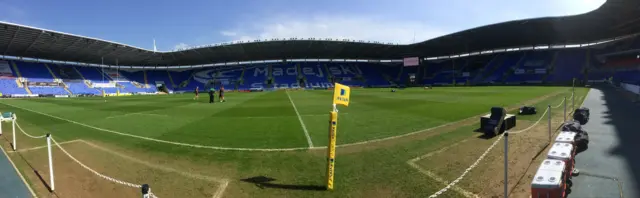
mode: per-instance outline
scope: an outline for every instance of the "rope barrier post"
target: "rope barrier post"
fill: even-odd
[[[4,120],[2,116],[1,115],[0,113],[0,137],[2,134],[2,121]]]
[[[505,131],[504,134],[504,197],[507,198],[508,196],[508,135],[509,135],[508,131]]]
[[[54,179],[53,167],[52,158],[51,138],[51,134],[49,132],[46,136],[47,140],[48,153],[49,163],[50,185],[50,191],[53,192],[55,188]]]
[[[143,184],[141,188],[142,193],[142,197],[145,198],[150,198],[150,186],[147,184]]]
[[[575,110],[575,92],[573,92],[572,95],[572,110]]]
[[[566,96],[564,98],[564,103],[563,101],[564,105],[564,117],[563,121],[566,122],[567,114],[567,110],[566,112],[567,108],[566,109],[567,105]]]
[[[572,85],[572,110],[575,110],[575,80],[577,79],[573,78]]]
[[[17,148],[16,143],[17,145],[16,140],[16,135],[15,131],[16,125],[16,119],[17,119],[15,115],[16,114],[13,114],[11,119],[12,121],[12,131],[13,137],[12,135],[13,141],[13,149],[15,152]]]
[[[551,113],[552,109],[551,111],[551,105],[548,105],[548,130],[549,138],[549,142],[551,142],[551,117],[552,111]]]

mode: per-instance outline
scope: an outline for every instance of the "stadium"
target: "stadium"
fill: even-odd
[[[527,19],[483,26],[411,44],[398,44],[347,39],[317,38],[288,38],[230,42],[165,52],[134,47],[126,44],[7,22],[0,22],[0,125],[0,197],[407,197],[635,197],[640,197],[640,162],[637,158],[637,134],[640,93],[640,24],[640,0],[609,0],[597,9],[581,15]],[[580,151],[582,137],[573,134],[569,160],[551,158],[564,133],[585,134],[589,147]],[[546,162],[563,163],[561,170],[544,169]],[[524,106],[536,108],[537,113],[523,113]],[[344,98],[336,103],[336,93]],[[202,98],[193,97],[196,89]]]

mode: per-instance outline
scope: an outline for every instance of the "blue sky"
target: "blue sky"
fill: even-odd
[[[177,1],[145,0],[106,0],[102,1],[74,0],[55,1],[47,0],[0,0],[0,21],[4,21],[86,36],[113,41],[148,49],[153,49],[153,39],[156,39],[158,50],[167,51],[182,47],[203,45],[230,41],[295,37],[340,38],[400,43],[411,43],[415,41],[420,41],[479,26],[512,20],[538,17],[570,15],[588,12],[602,5],[605,0],[426,0],[325,0],[321,1],[303,0],[192,0]]]

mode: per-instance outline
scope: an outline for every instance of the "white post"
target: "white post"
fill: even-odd
[[[16,123],[16,118],[14,113],[12,116],[12,131],[13,145],[13,149],[15,152],[17,148],[16,143],[17,145],[16,140],[16,135],[15,131],[16,125],[15,127]]]
[[[53,192],[55,188],[54,180],[54,176],[52,160],[52,156],[51,139],[51,134],[47,134],[46,136],[47,138],[48,156],[49,160],[49,164],[50,182],[50,190]]]
[[[575,99],[576,95],[575,97],[575,91],[572,91],[572,111],[575,111]]]
[[[507,198],[508,196],[508,131],[505,131],[504,134],[504,197]]]
[[[566,122],[567,110],[566,112],[567,108],[566,109],[567,105],[566,96],[564,98],[564,117],[563,121]]]
[[[552,106],[548,105],[548,128],[549,140],[550,144],[552,139],[551,136],[552,136],[551,133],[551,116],[552,112],[551,107]]]
[[[2,122],[4,119],[1,114],[0,112],[0,135],[2,135]]]

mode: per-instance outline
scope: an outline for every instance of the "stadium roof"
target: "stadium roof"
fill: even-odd
[[[436,57],[495,49],[502,49],[518,47],[528,47],[542,45],[575,44],[587,43],[599,40],[631,35],[640,32],[640,0],[609,0],[599,8],[586,14],[570,16],[538,18],[513,21],[479,27],[412,44],[404,45],[362,41],[307,38],[274,39],[270,40],[226,43],[204,46],[169,52],[157,52],[115,42],[4,22],[0,22],[0,54],[11,56],[53,60],[100,64],[102,56],[106,65],[115,65],[117,59],[119,65],[140,66],[196,65],[227,62],[315,58],[330,59],[400,59],[406,57]]]

